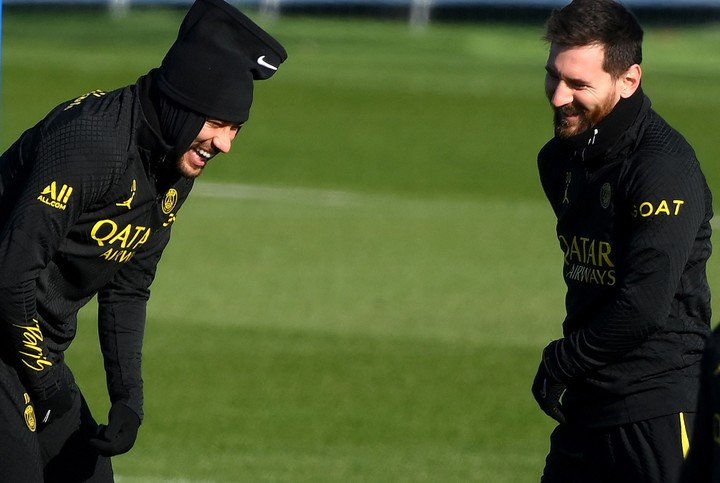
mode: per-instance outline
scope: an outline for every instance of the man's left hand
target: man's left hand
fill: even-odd
[[[565,384],[552,378],[545,366],[544,361],[541,361],[540,365],[532,386],[532,392],[541,409],[548,415],[559,423],[565,423],[566,419],[562,407],[561,400],[566,388]]]
[[[90,445],[96,449],[102,456],[110,457],[128,452],[131,449],[135,442],[140,424],[140,419],[136,413],[126,405],[122,403],[114,403],[109,412],[108,426],[100,425],[99,429],[98,436],[89,441]]]

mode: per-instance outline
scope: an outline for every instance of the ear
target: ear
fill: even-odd
[[[623,74],[619,77],[620,87],[620,96],[623,98],[628,98],[634,94],[638,88],[639,88],[642,76],[642,70],[640,64],[634,64]]]

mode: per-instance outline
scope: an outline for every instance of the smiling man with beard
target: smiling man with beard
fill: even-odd
[[[111,92],[94,91],[59,105],[35,126],[27,130],[0,158],[0,481],[9,483],[114,481],[110,457],[129,451],[134,444],[143,416],[142,346],[149,288],[179,211],[197,178],[216,154],[228,152],[239,129],[249,117],[254,81],[271,77],[288,55],[279,43],[248,18],[223,0],[197,0],[186,15],[177,38],[160,65],[131,85]],[[78,310],[97,294],[98,327],[111,406],[107,425],[97,425],[63,356],[75,336]]]
[[[554,114],[554,137],[539,151],[538,162],[541,184],[557,218],[557,236],[563,255],[563,274],[567,289],[563,337],[547,345],[531,390],[541,409],[560,423],[553,431],[542,482],[676,482],[687,450],[697,398],[701,354],[710,323],[710,295],[705,269],[711,250],[712,196],[690,144],[653,110],[641,88],[643,31],[634,16],[624,6],[611,0],[576,0],[550,16],[545,36],[550,45],[544,86]]]

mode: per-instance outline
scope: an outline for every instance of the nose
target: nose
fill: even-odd
[[[563,80],[559,80],[551,84],[548,84],[547,91],[548,98],[549,98],[552,105],[556,107],[560,107],[569,104],[573,101],[573,91]]]
[[[229,126],[225,126],[217,132],[213,139],[213,146],[219,151],[223,153],[228,153],[231,149],[233,141],[237,132],[237,130]]]

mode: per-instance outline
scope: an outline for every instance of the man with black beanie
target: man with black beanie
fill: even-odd
[[[563,337],[550,343],[544,350],[531,390],[541,409],[559,423],[552,434],[542,482],[674,482],[679,478],[694,420],[702,350],[710,326],[710,296],[705,267],[711,252],[712,197],[694,152],[686,140],[653,110],[641,87],[642,29],[630,11],[614,0],[576,0],[551,15],[545,35],[551,47],[546,65],[545,90],[554,112],[555,135],[542,149],[537,157],[542,186],[557,219],[556,234],[563,256],[563,275],[567,288]]]
[[[85,481],[114,481],[110,457],[131,450],[143,417],[142,345],[149,288],[177,215],[196,178],[215,155],[230,150],[233,139],[249,115],[254,81],[271,77],[288,55],[279,43],[239,11],[222,0],[197,0],[187,13],[176,40],[158,68],[141,77],[136,84],[110,92],[94,91],[59,105],[36,125],[25,132],[0,158],[0,482]],[[78,310],[96,295],[99,303],[98,324],[111,407],[107,425],[97,425],[64,360],[64,352],[75,337]]]

